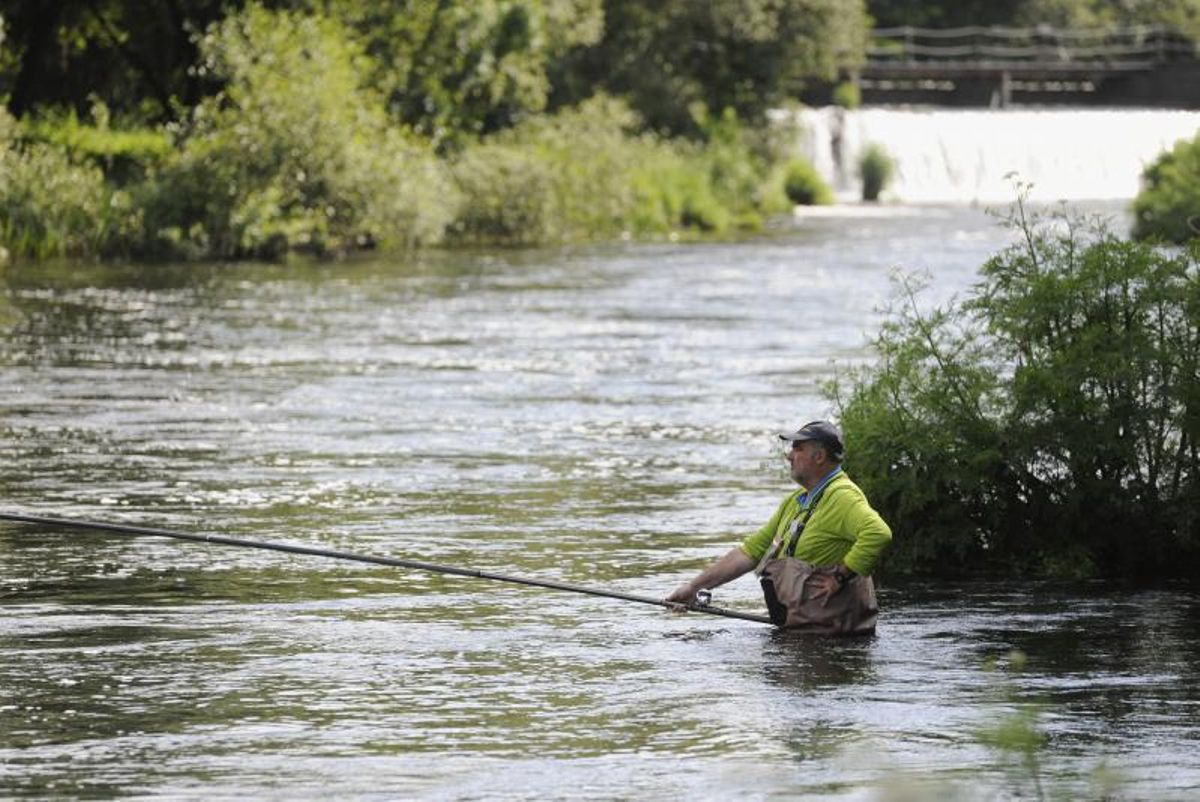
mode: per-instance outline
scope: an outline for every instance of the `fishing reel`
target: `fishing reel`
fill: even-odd
[[[695,593],[695,598],[691,606],[694,608],[700,608],[707,607],[710,605],[712,598],[712,592],[709,590],[700,590]]]

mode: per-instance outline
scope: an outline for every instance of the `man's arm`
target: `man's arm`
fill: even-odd
[[[891,529],[878,513],[871,507],[864,496],[859,496],[846,512],[845,524],[854,535],[854,541],[850,550],[843,558],[843,563],[846,569],[860,575],[869,575],[873,570],[880,556],[890,543],[892,538]]]
[[[728,552],[690,581],[682,585],[666,597],[665,601],[686,604],[693,602],[699,590],[715,588],[747,573],[755,567],[756,562],[740,548],[736,547]]]

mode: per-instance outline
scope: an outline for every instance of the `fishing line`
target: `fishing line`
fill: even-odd
[[[684,605],[655,598],[548,580],[517,576],[414,560],[361,554],[288,543],[255,540],[212,534],[196,534],[163,529],[104,522],[39,516],[0,512],[0,519],[13,522],[124,534],[157,537],[314,556],[392,567],[402,568],[537,587],[653,605],[674,610],[683,610],[768,624],[773,624],[768,617],[711,606],[702,600]]]

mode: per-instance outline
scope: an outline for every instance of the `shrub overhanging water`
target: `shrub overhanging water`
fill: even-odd
[[[827,389],[842,411],[853,473],[897,531],[889,567],[899,572],[940,573],[993,570],[1072,577],[1189,575],[1200,562],[1200,249],[1167,251],[1112,235],[1102,222],[1064,215],[1030,217],[1019,202],[1010,221],[1022,239],[984,263],[981,280],[963,302],[927,309],[920,303],[919,282],[901,277],[896,303],[875,341],[879,362],[830,384]]]

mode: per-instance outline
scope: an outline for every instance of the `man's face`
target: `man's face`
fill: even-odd
[[[818,481],[825,473],[825,449],[815,441],[806,441],[793,441],[787,455],[790,466],[792,478],[798,483],[807,487],[812,482]]]

